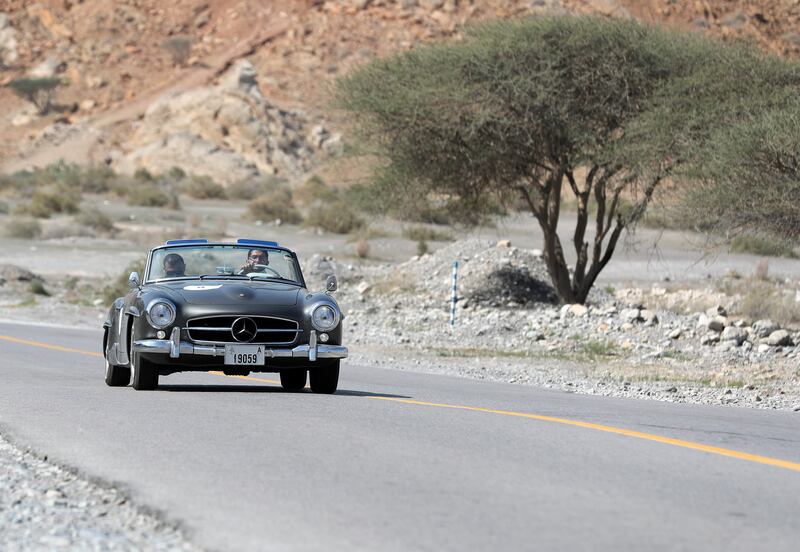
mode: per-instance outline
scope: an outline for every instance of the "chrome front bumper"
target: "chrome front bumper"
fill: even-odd
[[[197,345],[184,341],[180,341],[178,329],[174,328],[170,339],[150,339],[133,341],[133,351],[143,353],[155,353],[168,354],[172,358],[179,358],[184,355],[225,356],[225,345]],[[326,359],[340,359],[348,356],[348,350],[346,346],[317,344],[316,334],[313,330],[309,344],[300,345],[293,348],[273,348],[265,347],[265,358],[306,358],[313,363],[317,358]]]

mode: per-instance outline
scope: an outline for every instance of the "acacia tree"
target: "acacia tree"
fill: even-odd
[[[15,94],[33,104],[37,109],[40,115],[44,115],[48,113],[52,104],[52,100],[57,87],[64,83],[59,77],[44,77],[42,78],[23,78],[12,80],[8,85]]]
[[[633,22],[589,17],[542,17],[508,21],[497,21],[471,28],[461,42],[428,46],[362,67],[337,82],[336,104],[351,114],[364,143],[374,145],[380,160],[375,182],[395,200],[445,197],[455,209],[477,214],[498,202],[521,201],[537,220],[544,237],[544,258],[557,295],[563,303],[584,302],[599,273],[610,262],[622,232],[641,218],[659,184],[700,164],[713,146],[712,136],[727,125],[748,124],[766,109],[797,101],[798,72],[795,65],[769,57],[742,46],[730,46],[695,35],[662,30]],[[576,259],[570,268],[558,229],[564,193],[573,195],[577,204],[576,223],[571,235]]]
[[[701,222],[698,229],[732,237],[743,232],[757,232],[796,243],[800,242],[800,106],[794,105],[787,108],[772,111],[753,123],[735,125],[720,129],[710,140],[705,164],[697,166],[689,175],[695,183],[684,196],[678,211],[680,216]]]

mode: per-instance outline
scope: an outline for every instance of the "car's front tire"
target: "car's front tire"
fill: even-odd
[[[135,390],[155,390],[158,385],[158,370],[156,364],[144,358],[138,353],[133,353],[132,358],[132,362],[133,381],[132,385]]]
[[[314,368],[309,371],[310,386],[313,393],[327,394],[331,394],[337,391],[339,375],[339,365],[340,361],[336,360],[333,364],[323,367]]]
[[[138,353],[131,350],[130,357],[131,370],[133,379],[132,385],[135,390],[155,390],[158,385],[158,381],[159,377],[157,364],[150,361],[142,357],[141,353]],[[130,345],[132,350],[135,339],[135,334],[132,332]]]
[[[105,382],[107,386],[116,387],[121,387],[126,386],[130,383],[131,375],[130,368],[111,364],[108,359],[106,359]]]
[[[307,370],[303,369],[288,369],[280,371],[280,381],[283,389],[289,391],[300,391],[306,386]]]

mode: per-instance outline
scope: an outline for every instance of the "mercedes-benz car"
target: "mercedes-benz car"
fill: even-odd
[[[332,295],[337,286],[335,275],[328,276],[326,290],[315,293],[308,291],[296,253],[271,241],[240,239],[235,243],[211,243],[204,239],[170,241],[149,251],[143,275],[133,272],[129,276],[130,293],[114,301],[104,325],[103,349],[106,362],[105,383],[111,387],[132,385],[135,390],[152,390],[157,388],[160,377],[182,371],[220,371],[227,375],[247,375],[251,372],[278,372],[283,389],[295,391],[304,389],[308,377],[311,390],[318,393],[333,393],[337,389],[341,359],[347,357],[348,349],[341,344],[343,315]]]

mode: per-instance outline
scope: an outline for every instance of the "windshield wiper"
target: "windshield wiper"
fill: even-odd
[[[200,280],[207,279],[224,279],[228,278],[241,279],[250,279],[246,276],[242,275],[216,275],[205,274],[197,276]]]
[[[255,281],[256,279],[261,280],[275,280],[288,282],[297,285],[301,285],[294,280],[280,276],[275,276],[255,275],[247,276],[251,281]]]

